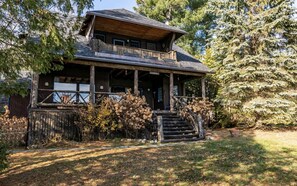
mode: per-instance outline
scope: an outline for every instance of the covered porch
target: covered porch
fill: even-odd
[[[41,75],[34,74],[32,82],[31,103],[31,108],[55,108],[59,109],[83,106],[89,104],[98,105],[102,99],[107,96],[117,99],[121,93],[125,93],[130,89],[136,95],[145,96],[147,102],[153,110],[174,110],[174,97],[186,97],[185,82],[198,78],[201,80],[201,96],[205,99],[205,83],[204,74],[196,73],[188,71],[183,71],[155,68],[128,65],[110,64],[101,62],[83,61],[76,60],[70,63],[66,63],[63,70]]]

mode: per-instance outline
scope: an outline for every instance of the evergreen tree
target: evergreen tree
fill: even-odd
[[[218,98],[222,105],[226,113],[230,114],[235,122],[254,124],[258,126],[270,124],[292,124],[296,123],[297,113],[297,38],[297,23],[293,15],[297,12],[293,7],[293,0],[264,0],[260,1],[250,0],[226,0],[224,1],[214,1],[212,5],[214,12],[218,17],[216,22],[217,26],[213,29],[212,48],[214,53],[216,64],[216,76],[220,83],[220,88]]]
[[[16,80],[22,70],[31,70],[44,73],[60,67],[56,65],[53,65],[52,60],[63,60],[65,56],[70,59],[73,58],[75,51],[74,45],[75,41],[75,35],[80,25],[79,21],[76,17],[81,15],[85,9],[92,7],[92,0],[43,0],[33,1],[8,0],[0,2],[0,78],[4,78],[8,81],[4,83],[0,83],[0,90],[6,89],[8,85],[11,87],[18,86]]]
[[[156,20],[166,23],[170,25],[179,27],[184,30],[188,32],[188,34],[179,39],[177,44],[193,55],[197,55],[198,56],[205,51],[205,47],[210,34],[209,35],[209,30],[213,27],[213,23],[214,17],[208,10],[208,0],[136,0],[138,6],[134,9],[141,14]]]

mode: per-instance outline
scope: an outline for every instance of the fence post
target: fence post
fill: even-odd
[[[32,110],[30,110],[29,113],[28,117],[28,121],[27,136],[28,134],[27,139],[27,147],[30,147],[32,144],[32,122],[33,118],[32,114]]]
[[[203,120],[200,114],[198,114],[198,122],[199,134],[199,138],[204,138],[205,136],[204,135]]]
[[[163,120],[162,116],[157,116],[158,131],[158,141],[162,142],[164,140],[163,129]]]

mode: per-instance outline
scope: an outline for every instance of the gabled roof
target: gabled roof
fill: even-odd
[[[121,21],[147,26],[161,29],[166,30],[173,32],[182,34],[186,34],[187,32],[176,27],[174,27],[167,25],[163,23],[146,17],[137,13],[132,12],[125,9],[112,9],[110,10],[87,11],[87,15],[93,15],[107,18],[116,20]]]

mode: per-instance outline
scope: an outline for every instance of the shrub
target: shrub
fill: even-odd
[[[196,114],[200,114],[205,123],[209,124],[208,123],[213,120],[213,113],[214,107],[213,103],[207,100],[195,99],[194,99],[184,107],[182,109],[180,112],[183,117],[187,119],[188,118],[190,117],[190,113],[187,111],[191,111],[195,113]]]
[[[8,158],[7,160],[8,153],[6,145],[1,142],[0,143],[0,172],[8,167]]]
[[[123,126],[123,128],[126,133],[126,137],[136,137],[137,135],[137,131],[143,129],[145,129],[146,125],[152,122],[152,111],[148,104],[147,105],[145,97],[141,97],[132,95],[130,89],[127,94],[122,94],[121,100],[120,101],[115,103],[115,110],[118,120]]]
[[[1,115],[0,116],[0,130],[2,133],[0,137],[0,140],[9,146],[14,146],[25,145],[26,139],[27,130],[28,122],[27,118],[19,118],[15,117],[9,118],[10,112],[7,106],[5,106],[4,109],[5,109],[5,113]]]
[[[89,105],[86,110],[85,108],[78,111],[79,119],[76,123],[79,127],[82,133],[82,139],[83,141],[87,141],[91,140],[93,135],[95,132],[95,128],[98,128],[100,132],[106,133],[105,138],[112,132],[117,130],[121,128],[121,124],[118,124],[116,115],[114,110],[114,102],[112,99],[108,98],[104,98],[101,103],[98,107],[96,107]]]

